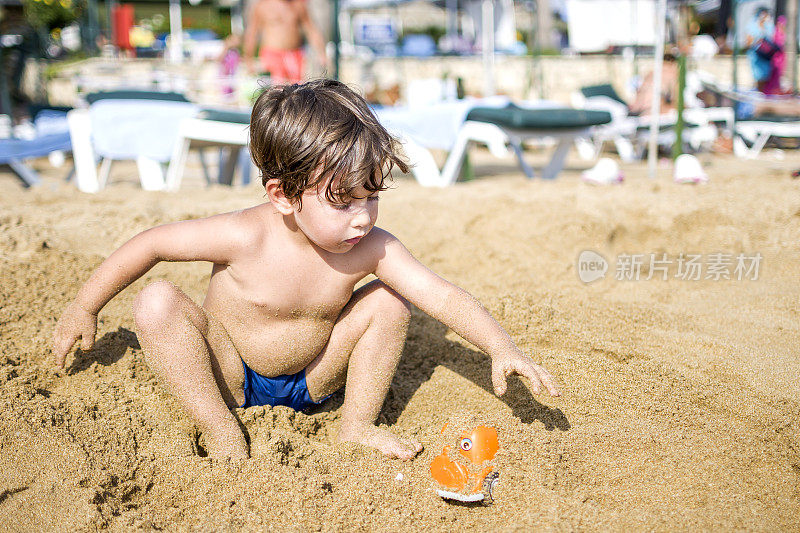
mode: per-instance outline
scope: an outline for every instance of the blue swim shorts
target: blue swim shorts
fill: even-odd
[[[307,385],[305,374],[305,369],[293,375],[283,375],[272,377],[264,377],[253,370],[242,360],[244,371],[244,388],[245,402],[241,407],[268,405],[274,406],[281,405],[290,407],[297,411],[302,411],[310,407],[321,404],[327,397],[315,403],[310,396]]]

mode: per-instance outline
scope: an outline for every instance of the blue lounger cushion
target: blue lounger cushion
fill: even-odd
[[[185,95],[175,92],[168,92],[141,90],[130,89],[129,90],[104,91],[87,94],[85,98],[90,105],[101,100],[152,100],[182,102],[189,102]]]
[[[780,115],[767,114],[761,115],[753,116],[745,118],[737,117],[737,120],[741,122],[768,122],[785,123],[800,122],[800,116]]]
[[[249,111],[241,111],[226,109],[221,109],[203,108],[198,114],[198,118],[207,120],[240,124],[249,124],[250,122],[251,116]]]
[[[522,108],[513,104],[502,107],[476,107],[470,110],[465,119],[472,121],[492,123],[504,127],[529,130],[552,130],[584,128],[604,124],[611,122],[611,114],[605,111],[588,110],[567,108],[546,108],[530,109]]]

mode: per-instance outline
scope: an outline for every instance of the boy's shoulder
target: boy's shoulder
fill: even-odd
[[[359,248],[366,254],[377,260],[381,259],[385,256],[387,248],[396,243],[400,243],[399,239],[385,229],[375,226],[361,242]]]
[[[253,207],[211,216],[208,220],[214,223],[216,231],[220,232],[230,243],[238,247],[248,248],[260,242],[267,236],[268,230],[264,218],[264,208],[265,204]]]

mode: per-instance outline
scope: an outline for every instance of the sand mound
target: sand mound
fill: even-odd
[[[640,167],[626,168],[626,184],[609,189],[585,186],[571,173],[554,183],[527,182],[515,174],[431,192],[405,180],[381,198],[381,225],[398,235],[425,264],[478,296],[521,346],[550,369],[562,386],[563,398],[533,397],[523,382],[514,378],[502,400],[492,395],[488,359],[445,328],[415,309],[406,349],[379,421],[426,444],[422,457],[412,462],[388,461],[369,449],[333,444],[342,398],[338,393],[317,412],[303,415],[282,407],[238,409],[253,455],[246,461],[216,461],[205,457],[204,442],[145,366],[129,308],[137,290],[154,279],[169,279],[199,300],[208,281],[209,265],[160,265],[108,305],[101,315],[96,348],[70,356],[64,372],[52,368],[49,344],[55,320],[94,266],[135,232],[159,223],[245,207],[260,201],[258,190],[188,190],[180,195],[148,194],[120,183],[96,196],[81,195],[66,187],[24,192],[7,176],[0,177],[3,210],[0,227],[0,529],[24,531],[153,528],[176,530],[312,530],[701,529],[797,530],[800,500],[800,359],[797,355],[800,260],[800,191],[787,174],[763,172],[761,164],[722,159],[707,169],[712,183],[701,188],[649,182]],[[502,447],[501,481],[493,507],[448,504],[435,495],[427,466],[441,450],[441,428],[454,413],[471,412],[496,423]],[[622,253],[762,253],[764,258],[759,280],[617,281],[611,269],[605,279],[586,286],[576,275],[576,257],[588,248],[610,259]]]

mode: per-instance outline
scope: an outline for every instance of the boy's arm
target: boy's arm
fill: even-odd
[[[224,264],[229,262],[241,245],[245,234],[237,212],[208,218],[162,225],[143,232],[129,240],[107,258],[92,274],[79,291],[75,299],[61,315],[54,334],[54,355],[58,366],[63,368],[66,355],[79,337],[83,350],[91,349],[96,331],[96,316],[107,302],[161,261],[207,261]]]
[[[423,311],[444,324],[489,355],[492,360],[492,381],[496,394],[501,395],[506,392],[506,379],[509,375],[519,374],[531,381],[534,392],[539,393],[542,385],[554,396],[560,395],[552,377],[544,368],[536,364],[517,347],[509,335],[479,302],[466,291],[441,278],[415,259],[399,240],[383,230],[374,229],[382,234],[377,240],[380,254],[374,274]]]

